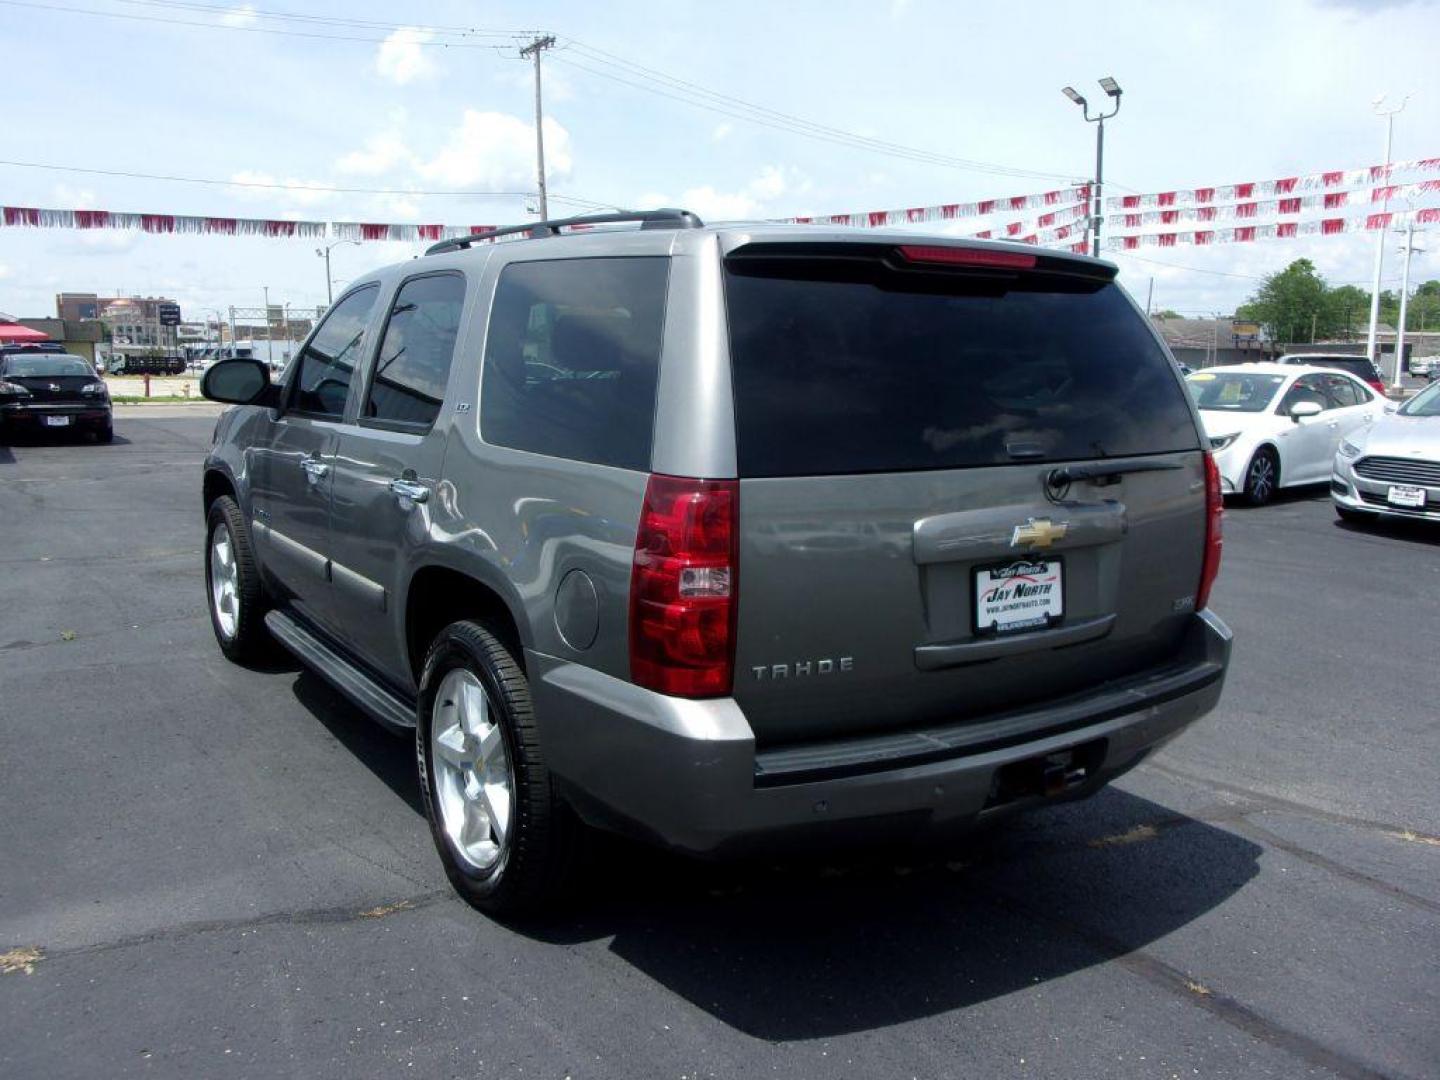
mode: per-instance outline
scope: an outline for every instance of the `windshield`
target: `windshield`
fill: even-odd
[[[1433,383],[1402,406],[1398,411],[1401,415],[1429,417],[1440,417],[1440,383]]]
[[[5,361],[3,369],[5,376],[21,378],[88,377],[93,375],[92,369],[85,361],[77,357],[62,355],[28,357],[11,357]]]
[[[1266,409],[1274,399],[1279,388],[1285,382],[1285,376],[1253,373],[1227,372],[1198,372],[1186,378],[1197,406],[1203,410],[1238,412],[1260,412]]]

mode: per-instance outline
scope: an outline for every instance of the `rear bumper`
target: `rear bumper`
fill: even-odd
[[[1181,658],[1167,668],[1036,708],[970,723],[893,735],[756,751],[753,733],[734,699],[691,701],[656,694],[582,666],[533,652],[526,653],[542,746],[567,795],[586,819],[695,854],[716,854],[777,844],[797,846],[863,834],[896,837],[955,830],[1044,800],[1044,795],[1013,789],[1014,765],[1052,754],[1085,762],[1085,779],[1063,790],[1066,798],[1088,795],[1132,766],[1218,703],[1228,663],[1232,634],[1208,611],[1195,616]]]
[[[8,403],[0,406],[0,423],[12,427],[46,427],[46,418],[55,417],[68,418],[68,423],[63,426],[88,428],[93,427],[103,428],[111,423],[111,407],[108,401],[98,405],[92,402],[80,403],[63,402],[43,403]]]

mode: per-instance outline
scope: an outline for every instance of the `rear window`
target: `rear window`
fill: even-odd
[[[726,290],[736,402],[739,467],[742,476],[791,476],[936,469],[1158,453],[1199,448],[1195,425],[1174,366],[1115,284],[1043,274],[998,275],[890,273],[880,260],[732,258],[726,267]]]
[[[669,259],[664,257],[621,257],[522,262],[505,267],[498,281],[486,343],[481,399],[481,430],[486,442],[547,455],[638,470],[649,469]]]
[[[0,358],[0,372],[6,375],[19,378],[72,377],[92,376],[94,372],[90,365],[82,359],[66,355],[35,356]]]

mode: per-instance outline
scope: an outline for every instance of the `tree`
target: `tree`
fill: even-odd
[[[1327,299],[1333,324],[1337,327],[1336,333],[1343,336],[1348,340],[1363,332],[1368,325],[1368,316],[1370,301],[1370,296],[1368,292],[1353,285],[1344,285],[1330,290]]]
[[[1266,277],[1257,292],[1235,312],[1239,318],[1260,322],[1274,342],[1311,341],[1331,336],[1339,329],[1341,322],[1330,300],[1331,291],[1310,260],[1298,259],[1284,270]]]
[[[1177,312],[1170,309],[1163,309],[1153,314],[1153,318],[1164,320],[1175,320],[1184,318]]]

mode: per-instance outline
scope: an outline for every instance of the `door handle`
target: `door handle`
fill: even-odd
[[[319,479],[325,477],[330,472],[330,465],[317,459],[311,458],[307,458],[302,461],[301,466],[311,479]]]
[[[407,499],[415,503],[427,502],[430,492],[429,488],[419,482],[403,477],[391,479],[388,486],[391,492],[401,499]]]

